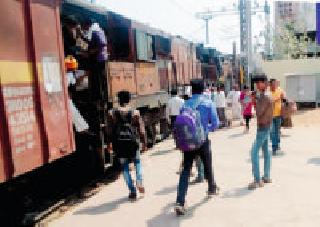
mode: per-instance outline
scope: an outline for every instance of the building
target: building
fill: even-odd
[[[275,1],[275,11],[274,13],[275,17],[276,33],[280,32],[281,28],[282,28],[288,24],[292,24],[296,32],[312,31],[316,31],[316,4],[311,2],[305,2],[285,1]]]
[[[301,1],[302,2],[288,1],[276,1],[274,6],[275,26],[275,39],[273,45],[273,52],[276,59],[288,58],[292,58],[311,57],[319,55],[320,50],[316,43],[316,3]],[[297,38],[299,44],[295,44],[293,38]]]

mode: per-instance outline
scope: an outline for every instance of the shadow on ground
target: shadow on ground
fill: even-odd
[[[101,204],[97,206],[88,207],[75,212],[74,214],[79,215],[94,215],[106,213],[111,212],[119,208],[120,205],[129,202],[127,197],[123,197],[123,198],[118,199],[108,203]]]
[[[173,149],[159,150],[157,152],[157,150],[153,153],[149,156],[160,156],[168,154],[176,150],[174,149],[176,148],[171,148]]]
[[[308,160],[308,164],[311,164],[320,166],[320,157],[315,157],[317,158],[312,158]]]
[[[197,203],[187,208],[187,210],[185,216],[183,216],[177,217],[174,211],[174,203],[171,203],[167,205],[162,209],[162,213],[152,218],[147,221],[147,226],[150,227],[164,227],[162,226],[169,227],[179,227],[181,223],[184,220],[186,220],[194,217],[194,213],[198,207],[199,207],[211,200],[207,197],[206,197]]]
[[[177,191],[177,185],[172,186],[166,187],[155,193],[155,195],[161,196],[163,195],[167,195],[173,193]]]
[[[238,198],[243,197],[248,195],[253,191],[248,190],[248,188],[246,187],[238,187],[240,188],[236,188],[232,190],[230,190],[226,192],[222,195],[222,198]]]
[[[241,137],[242,137],[246,134],[242,133],[236,133],[238,134],[233,134],[227,137],[230,139]]]

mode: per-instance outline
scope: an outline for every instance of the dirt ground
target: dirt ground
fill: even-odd
[[[307,127],[315,125],[320,125],[320,109],[316,109],[318,110],[306,110],[297,112],[295,116],[293,118],[295,127],[296,126],[302,126]]]
[[[174,204],[176,197],[176,188],[178,181],[177,171],[181,160],[180,152],[174,149],[174,144],[172,140],[167,140],[157,145],[142,158],[146,195],[133,204],[127,201],[128,190],[122,178],[118,181],[103,188],[100,192],[68,212],[60,218],[50,223],[50,227],[97,227],[101,226],[120,227],[140,227],[144,226],[153,227],[215,226],[220,227],[290,227],[295,226],[320,227],[320,141],[319,137],[320,125],[320,110],[301,111],[293,117],[294,128],[282,130],[281,146],[286,155],[272,158],[272,175],[273,183],[254,191],[247,190],[247,185],[252,179],[250,158],[249,154],[255,135],[254,127],[249,134],[243,134],[243,128],[237,127],[226,130],[221,130],[211,134],[210,138],[212,142],[213,162],[216,180],[221,189],[220,195],[210,200],[206,199],[207,184],[190,185],[187,197],[188,210],[185,217],[176,217],[173,211]],[[260,167],[263,171],[263,162],[261,158]]]

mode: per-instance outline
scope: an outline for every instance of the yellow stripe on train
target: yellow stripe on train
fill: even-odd
[[[21,83],[29,83],[34,81],[32,63],[28,62],[18,62],[0,61],[0,84],[6,85],[4,84]]]

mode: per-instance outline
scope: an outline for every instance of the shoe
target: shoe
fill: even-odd
[[[177,203],[175,207],[175,211],[177,216],[181,216],[185,215],[186,210],[185,207],[186,206],[183,206]]]
[[[265,184],[272,183],[272,180],[269,178],[264,178],[263,176],[262,180]]]
[[[137,193],[136,192],[132,192],[128,195],[130,196],[128,197],[130,201],[136,201],[137,199]]]
[[[249,184],[248,189],[250,190],[254,190],[259,187],[263,187],[264,186],[264,182],[262,181],[258,182],[254,182]]]
[[[208,191],[208,193],[207,193],[209,198],[211,198],[211,197],[219,195],[220,189],[219,187],[215,187],[217,188],[213,191]]]
[[[144,194],[145,192],[145,188],[142,186],[137,186],[137,190],[138,188],[139,193]]]

